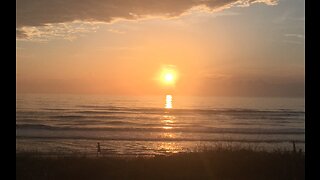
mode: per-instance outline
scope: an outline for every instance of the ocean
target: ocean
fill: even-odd
[[[267,150],[282,149],[291,150],[294,140],[297,149],[305,150],[305,111],[304,98],[280,98],[270,97],[266,98],[248,97],[187,97],[171,95],[155,96],[114,96],[90,95],[42,94],[16,94],[16,152],[38,152],[50,154],[65,153],[94,155],[97,151],[97,145],[99,141],[103,154],[108,155],[163,155],[175,153],[195,151],[201,147],[222,146],[248,146]]]

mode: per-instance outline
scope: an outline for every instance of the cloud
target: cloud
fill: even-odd
[[[284,36],[287,38],[282,41],[284,43],[294,44],[299,45],[299,44],[302,45],[304,44],[305,36],[302,34],[285,34]]]
[[[17,29],[16,32],[16,38],[19,39],[23,39],[28,37],[28,35],[22,30]]]
[[[277,4],[277,0],[89,0],[16,0],[16,35],[17,39],[22,38],[33,38],[35,34],[30,34],[30,27],[45,27],[63,23],[65,24],[76,21],[81,22],[98,22],[111,23],[114,21],[119,19],[134,20],[152,16],[173,17],[179,16],[191,9],[200,6],[209,11],[217,11],[232,7],[233,6],[248,6],[253,3],[264,3],[268,5],[273,5]],[[36,37],[49,35],[46,33],[52,30],[46,31],[45,33],[33,31],[36,33]],[[37,28],[38,30],[42,30],[41,28]]]
[[[52,39],[64,39],[72,41],[72,40],[76,39],[77,35],[78,37],[80,32],[80,34],[97,31],[95,30],[98,29],[99,25],[98,23],[83,22],[77,21],[73,21],[75,22],[67,23],[63,23],[47,24],[44,26],[24,26],[21,28],[17,30],[17,34],[16,38],[20,40],[30,40],[40,42],[48,41]]]
[[[293,37],[301,39],[304,39],[306,37],[304,35],[300,34],[285,34],[286,37]]]
[[[114,29],[108,29],[108,31],[113,33],[120,34],[124,34],[125,32],[120,30]]]

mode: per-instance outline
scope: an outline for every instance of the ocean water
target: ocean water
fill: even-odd
[[[52,154],[57,153],[64,153],[95,154],[97,142],[101,144],[102,153],[108,155],[147,155],[166,154],[193,151],[204,146],[226,145],[230,146],[249,146],[268,150],[277,149],[292,149],[292,141],[296,142],[296,147],[304,151],[305,143],[305,113],[304,98],[251,98],[229,97],[186,97],[170,95],[141,97],[117,96],[82,95],[24,94],[16,94],[16,152],[33,151]]]

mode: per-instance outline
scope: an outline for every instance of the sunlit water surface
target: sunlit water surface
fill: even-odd
[[[16,103],[16,151],[36,151],[46,153],[78,153],[95,154],[97,142],[100,142],[103,154],[114,155],[150,155],[175,153],[195,150],[204,146],[224,145],[239,146],[248,146],[270,150],[275,149],[292,149],[292,141],[296,142],[296,147],[304,151],[305,137],[305,119],[304,98],[244,98],[190,97],[184,97],[169,95],[150,97],[120,97],[80,95],[17,94]]]

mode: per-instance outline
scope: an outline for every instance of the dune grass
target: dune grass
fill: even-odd
[[[223,148],[203,148],[195,152],[185,153],[180,153],[168,156],[142,157],[100,157],[58,156],[52,157],[32,155],[27,153],[25,154],[17,154],[16,161],[16,179],[27,180],[31,179],[35,180],[40,179],[57,179],[61,180],[68,179],[74,179],[78,180],[87,179],[91,180],[96,179],[187,179],[246,179],[266,179],[297,180],[304,179],[305,171],[305,154],[289,151],[259,151],[248,148]]]

